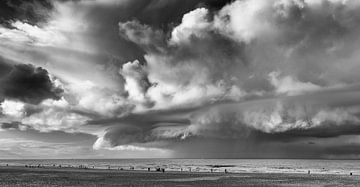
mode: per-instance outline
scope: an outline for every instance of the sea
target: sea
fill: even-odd
[[[37,166],[40,164],[43,167],[65,167],[72,167],[76,168],[81,167],[85,167],[93,169],[112,169],[117,170],[121,169],[126,170],[142,170],[146,171],[149,169],[154,170],[157,168],[163,168],[167,171],[200,172],[225,172],[225,171],[233,173],[302,173],[306,174],[309,170],[311,173],[324,174],[349,174],[350,172],[354,174],[360,175],[360,160],[327,160],[305,159],[41,159],[43,160],[38,159],[34,160],[0,160],[0,166]]]

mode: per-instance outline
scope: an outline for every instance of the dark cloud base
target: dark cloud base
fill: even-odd
[[[4,63],[0,63],[5,67],[2,74],[0,78],[0,95],[3,99],[5,98],[14,99],[22,101],[26,103],[34,104],[38,104],[42,101],[46,99],[52,99],[59,100],[63,91],[63,89],[55,87],[53,83],[50,79],[48,72],[44,69],[40,67],[35,67],[30,64],[22,64],[14,65],[13,67],[9,66]]]

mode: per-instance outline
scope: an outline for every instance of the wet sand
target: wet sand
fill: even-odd
[[[67,168],[36,168],[14,167],[0,167],[0,186],[360,186],[360,176],[355,175],[351,176],[350,175],[298,174],[284,174],[250,173],[208,173],[186,172],[166,172],[164,173],[152,171],[112,170],[87,169]]]

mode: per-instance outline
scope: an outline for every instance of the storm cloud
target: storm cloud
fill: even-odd
[[[1,121],[3,130],[18,129],[26,131],[22,126],[45,133],[56,131],[89,134],[97,138],[91,148],[101,151],[128,151],[172,153],[172,157],[253,157],[332,158],[341,157],[358,158],[356,141],[360,133],[359,63],[360,3],[354,0],[345,1],[339,0],[236,0],[215,1],[211,0],[181,0],[121,1],[107,0],[79,1],[30,2],[23,3],[17,2],[21,8],[17,9],[8,0],[2,8],[13,13],[1,13],[0,40],[0,55],[4,62],[0,64]]]
[[[38,104],[42,101],[46,99],[52,99],[56,100],[60,99],[61,95],[63,91],[61,88],[57,88],[53,83],[49,76],[48,72],[44,69],[40,67],[35,67],[30,64],[20,64],[12,67],[11,71],[4,74],[0,79],[0,92],[2,97],[5,98],[14,99],[33,104]]]

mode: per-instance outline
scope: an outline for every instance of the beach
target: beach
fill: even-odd
[[[29,168],[18,166],[0,166],[0,186],[359,186],[360,182],[360,175],[354,175],[311,174],[271,173],[222,173],[218,172],[214,173],[206,172],[165,172],[130,170],[85,169],[73,168],[59,168],[55,167],[37,168]]]

